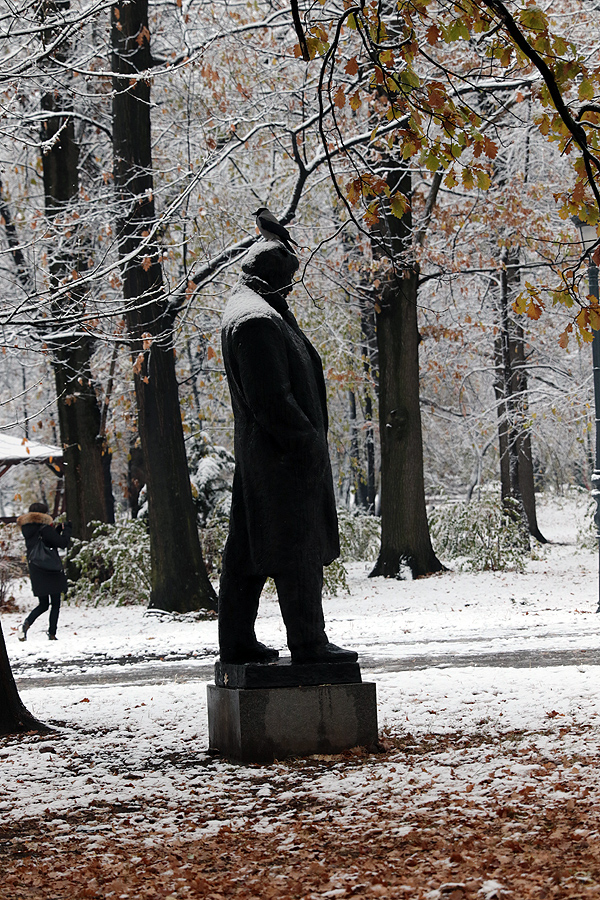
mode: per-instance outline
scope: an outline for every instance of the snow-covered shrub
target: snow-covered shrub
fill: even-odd
[[[15,609],[15,601],[10,592],[10,587],[13,581],[27,574],[27,569],[25,553],[25,544],[22,538],[20,530],[16,525],[5,523],[0,523],[0,610],[8,612]]]
[[[196,508],[204,561],[209,574],[220,573],[222,554],[228,531],[228,522],[230,509],[234,463],[234,456],[224,447],[215,444],[204,430],[185,442],[193,497]]]
[[[338,511],[338,519],[340,536],[341,558],[342,562],[363,561],[374,561],[379,553],[381,534],[381,526],[380,519],[376,516],[353,513],[341,507]]]
[[[215,444],[204,430],[185,443],[193,495],[197,511],[199,527],[204,528],[216,522],[228,519],[231,502],[232,483],[234,467],[234,456],[225,448]]]
[[[209,519],[206,526],[200,529],[200,536],[203,554],[203,559],[209,575],[216,574],[220,574],[222,557],[223,552],[228,533],[229,524],[228,516],[222,516],[216,515]]]
[[[227,521],[230,509],[234,466],[234,456],[225,448],[215,444],[207,433],[203,431],[186,440],[186,453],[193,499],[195,504],[199,529],[210,527],[219,521]],[[145,484],[140,491],[138,519],[147,519],[148,513],[147,486]]]
[[[503,507],[500,499],[490,497],[479,501],[463,502],[451,502],[435,507],[429,514],[429,523],[431,538],[436,554],[444,561],[453,563],[462,569],[474,571],[513,569],[522,572],[526,559],[530,558],[527,539],[524,540],[523,529],[516,514],[512,515]]]
[[[347,578],[347,571],[341,559],[341,558],[335,560],[328,566],[324,568],[323,592],[331,596],[335,596],[341,591],[349,592],[349,588]]]
[[[597,505],[595,499],[588,501],[583,522],[579,527],[577,531],[577,547],[580,549],[591,550],[593,551],[598,549],[598,535],[595,517],[597,509]]]
[[[147,604],[150,596],[150,544],[146,521],[139,519],[126,519],[115,524],[93,523],[92,538],[88,541],[72,540],[68,554],[66,568],[70,578],[67,600],[75,604],[89,604],[93,606]]]
[[[380,539],[380,521],[377,517],[353,514],[342,508],[338,513],[340,536],[341,556],[324,569],[324,592],[330,595],[336,595],[341,591],[348,591],[347,572],[343,563],[353,561],[371,561],[377,556]],[[228,521],[226,517],[213,514],[205,527],[200,530],[204,559],[209,573],[221,572],[221,559],[228,531]],[[268,582],[267,591],[274,592],[275,588],[273,582]]]

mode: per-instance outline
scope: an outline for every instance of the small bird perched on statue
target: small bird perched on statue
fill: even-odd
[[[266,240],[271,241],[275,240],[282,244],[288,251],[295,254],[291,244],[298,246],[297,242],[293,240],[288,231],[266,207],[261,207],[255,211],[256,221],[256,225],[260,233]]]

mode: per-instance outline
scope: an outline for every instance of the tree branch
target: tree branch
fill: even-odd
[[[597,169],[600,173],[600,161],[589,151],[586,132],[582,125],[574,119],[564,100],[555,78],[554,74],[543,58],[533,47],[524,35],[516,21],[508,11],[502,0],[483,0],[484,5],[488,7],[504,24],[505,29],[516,45],[527,57],[539,71],[547,87],[555,108],[566,127],[581,151],[591,188],[597,203],[600,208],[600,192],[596,184],[591,168],[592,161]]]
[[[310,62],[310,54],[309,52],[306,38],[300,17],[298,5],[298,0],[290,0],[292,16],[294,27],[299,43],[303,61]]]

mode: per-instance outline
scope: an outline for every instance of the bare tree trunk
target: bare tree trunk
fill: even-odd
[[[405,277],[393,276],[384,288],[380,313],[377,317],[377,333],[379,353],[379,413],[381,452],[381,547],[379,557],[371,575],[397,576],[402,565],[410,566],[414,578],[443,570],[443,566],[436,557],[431,544],[426,511],[424,483],[419,383],[417,308],[416,303],[418,271],[404,270]]]
[[[1,626],[0,627],[0,735],[30,731],[49,730],[41,723],[26,709],[19,696],[10,665],[7,653],[6,646]]]
[[[64,477],[68,514],[72,521],[74,536],[85,539],[90,536],[89,522],[94,521],[114,521],[114,506],[110,468],[110,455],[100,428],[100,411],[90,368],[92,342],[84,337],[75,337],[65,340],[47,339],[53,351],[52,363],[56,383],[58,417],[65,464]],[[78,197],[78,149],[74,139],[73,122],[67,107],[53,92],[43,97],[42,106],[49,116],[42,126],[42,139],[49,149],[42,156],[46,209],[50,222],[66,213],[70,202]],[[0,182],[0,209],[9,246],[19,281],[25,290],[30,290],[33,283],[28,266],[20,245],[7,200],[3,196]],[[62,252],[51,261],[52,284],[55,288],[80,265],[79,254]],[[82,301],[75,285],[73,293],[52,303],[53,318],[60,317],[62,310]]]
[[[531,438],[525,424],[527,409],[527,376],[523,329],[512,317],[509,311],[511,296],[519,279],[519,258],[518,249],[505,254],[505,266],[501,274],[498,305],[499,335],[495,343],[495,359],[496,375],[494,386],[497,401],[502,503],[506,505],[509,498],[516,503],[530,534],[543,544],[547,542],[540,530],[537,522]]]
[[[139,498],[142,489],[146,483],[146,478],[143,452],[134,436],[129,446],[127,478],[127,498],[132,517],[137,518],[140,508]]]
[[[421,414],[420,410],[417,305],[419,270],[412,253],[412,219],[409,207],[402,220],[389,214],[386,221],[387,230],[378,246],[387,245],[388,267],[384,280],[376,321],[379,369],[379,419],[381,450],[381,547],[379,557],[371,575],[398,576],[402,565],[409,566],[414,578],[444,570],[432,548],[427,520],[424,483]],[[407,166],[390,162],[387,178],[392,194],[399,190],[409,198],[411,191],[411,175]]]
[[[109,453],[100,432],[100,409],[91,374],[92,341],[87,337],[73,335],[65,338],[49,338],[57,392],[57,406],[64,462],[66,502],[68,515],[72,522],[74,536],[86,540],[91,534],[90,523],[95,520],[105,522],[111,520],[106,503],[106,478],[110,487]],[[79,192],[79,176],[78,169],[79,149],[75,138],[72,101],[65,91],[59,90],[54,84],[42,97],[42,109],[46,116],[41,127],[43,177],[46,215],[57,239],[50,264],[51,287],[54,291],[71,281],[72,289],[51,301],[52,320],[60,320],[61,315],[83,306],[84,294],[72,273],[87,268],[79,228],[71,214]],[[65,62],[68,46],[61,46],[53,52],[48,65],[51,69],[55,61]]]
[[[112,7],[113,130],[115,182],[120,206],[118,228],[124,295],[127,305],[127,325],[133,359],[139,430],[147,482],[152,570],[150,607],[181,612],[198,609],[216,609],[216,597],[203,562],[187,464],[176,376],[172,316],[163,297],[162,273],[156,241],[149,238],[155,225],[151,146],[150,87],[147,75],[152,66],[147,0],[122,0]]]
[[[376,479],[375,440],[373,420],[373,405],[371,393],[367,387],[363,395],[364,409],[364,416],[366,421],[365,438],[365,461],[366,479],[364,501],[366,507],[371,513],[375,512],[376,496]],[[374,305],[366,303],[362,297],[361,308],[361,318],[363,366],[367,383],[373,378],[377,391],[377,374],[378,370],[376,329]]]
[[[361,353],[365,380],[365,390],[357,389],[349,391],[349,398],[351,426],[351,479],[357,507],[371,514],[375,512],[376,489],[375,448],[373,417],[373,406],[369,382],[373,380],[377,369],[376,357],[377,353],[376,344],[374,303],[371,271],[364,271],[360,280],[359,295],[360,327],[361,331],[360,346],[356,351]],[[344,230],[341,234],[346,260],[362,254],[362,248],[357,246],[356,237]],[[364,425],[360,428],[358,412],[359,407],[363,414]]]

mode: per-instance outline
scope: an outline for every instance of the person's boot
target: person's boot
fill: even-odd
[[[26,641],[27,637],[27,633],[29,629],[29,624],[25,621],[20,628],[18,632],[18,640],[22,642]]]
[[[51,634],[53,633],[48,632],[48,639],[52,641],[56,641],[57,639],[57,638],[56,634]]]

